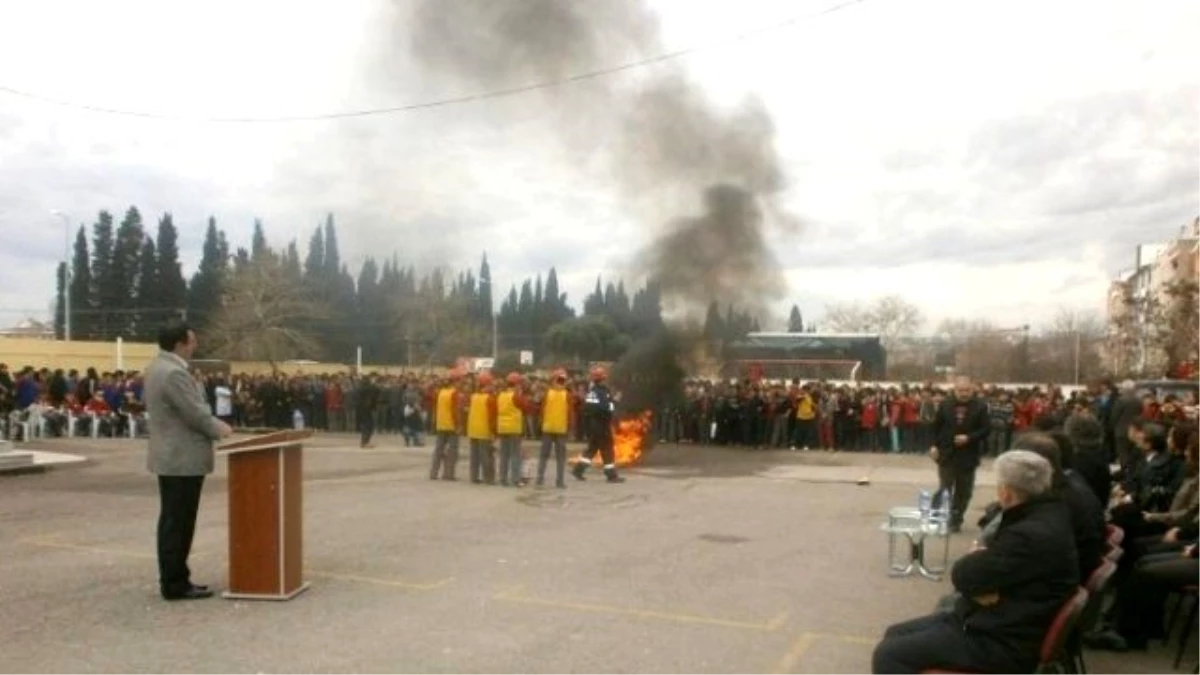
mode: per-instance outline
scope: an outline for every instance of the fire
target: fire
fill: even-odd
[[[618,467],[626,467],[635,465],[641,462],[646,449],[646,439],[651,430],[652,414],[649,410],[638,415],[615,420],[613,424],[614,450],[615,462]],[[593,459],[594,466],[602,466],[602,459],[598,453]]]

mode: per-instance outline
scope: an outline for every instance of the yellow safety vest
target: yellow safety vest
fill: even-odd
[[[457,392],[454,387],[444,387],[438,391],[436,402],[436,408],[435,419],[437,432],[456,432],[454,408],[455,402],[455,397]]]
[[[471,395],[470,400],[467,425],[468,437],[473,440],[491,440],[492,438],[489,416],[489,404],[490,394],[480,392]]]
[[[797,419],[804,420],[811,420],[815,418],[815,408],[811,397],[807,396],[803,396],[798,399],[796,413]]]
[[[569,422],[568,401],[568,393],[565,389],[557,388],[552,388],[546,391],[544,402],[542,422],[542,433],[559,434],[567,434]]]
[[[515,390],[507,390],[497,396],[497,432],[501,435],[522,435],[524,422],[522,410],[516,404]]]

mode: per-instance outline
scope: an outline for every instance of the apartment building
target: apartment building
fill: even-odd
[[[1133,266],[1119,273],[1110,285],[1107,301],[1109,338],[1106,359],[1110,371],[1119,373],[1132,372],[1162,372],[1165,365],[1163,355],[1157,354],[1148,341],[1151,308],[1169,301],[1167,290],[1174,283],[1183,279],[1200,280],[1200,216],[1180,228],[1174,237],[1162,242],[1139,245],[1135,248]]]

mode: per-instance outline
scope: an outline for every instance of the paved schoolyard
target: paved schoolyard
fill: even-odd
[[[426,449],[404,449],[395,437],[381,437],[376,449],[360,450],[349,435],[314,438],[305,455],[305,565],[312,589],[290,602],[163,602],[157,597],[153,541],[157,504],[155,483],[144,471],[144,443],[121,440],[50,440],[34,447],[84,454],[89,463],[39,474],[0,477],[0,671],[341,672],[863,672],[869,669],[871,648],[887,623],[927,612],[949,583],[886,577],[886,541],[878,526],[888,506],[911,504],[932,473],[926,458],[662,446],[622,485],[572,481],[566,492],[429,482]],[[205,486],[192,565],[196,581],[221,587],[226,579],[226,485],[223,465]],[[1090,672],[1168,672],[1171,664],[1162,647],[1145,656],[1091,655]],[[952,555],[970,545],[970,532],[953,539]],[[984,473],[977,502],[991,495]]]

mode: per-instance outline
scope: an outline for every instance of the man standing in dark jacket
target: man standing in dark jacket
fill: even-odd
[[[1129,436],[1129,430],[1134,421],[1140,417],[1142,410],[1142,401],[1136,394],[1134,383],[1130,380],[1121,382],[1119,396],[1111,405],[1108,422],[1113,441],[1113,446],[1115,455],[1114,459],[1119,463],[1126,478],[1132,471],[1132,465],[1138,460],[1138,450],[1133,444]]]
[[[1060,608],[1075,592],[1079,582],[1077,556],[1068,516],[1062,503],[1051,496],[1052,469],[1048,461],[1035,453],[1020,450],[1005,452],[996,461],[997,495],[1004,511],[1000,525],[988,548],[977,548],[956,562],[950,574],[954,587],[962,595],[952,613],[938,613],[889,627],[873,654],[873,673],[918,673],[932,669],[960,672],[1032,672],[1039,661],[1040,642]]]
[[[968,378],[962,377],[955,380],[953,395],[945,399],[939,407],[932,424],[933,444],[930,450],[930,457],[938,464],[939,482],[939,493],[935,507],[940,506],[942,491],[949,491],[952,495],[950,530],[954,532],[960,531],[962,522],[973,492],[977,470],[983,449],[990,432],[990,421],[987,405],[974,394],[973,386]]]

